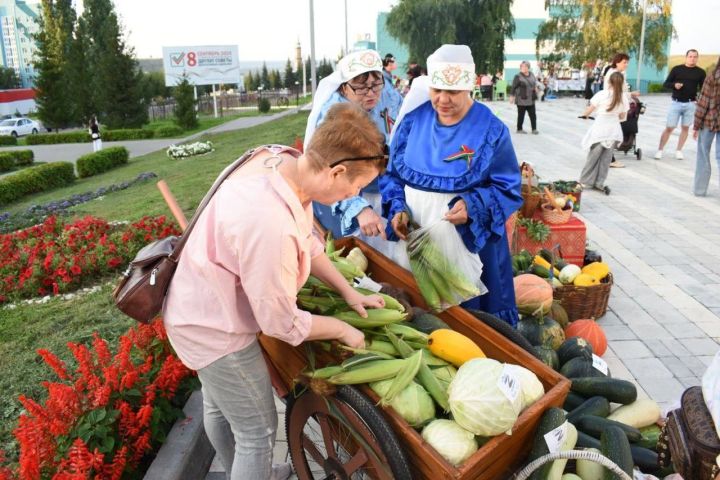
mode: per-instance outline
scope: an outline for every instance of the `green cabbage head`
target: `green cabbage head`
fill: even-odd
[[[477,451],[478,447],[475,437],[472,433],[464,429],[453,420],[439,419],[433,421],[424,428],[422,432],[422,437],[450,463],[456,466],[461,464],[474,453]]]
[[[412,426],[418,428],[427,423],[435,417],[435,406],[433,400],[423,387],[415,382],[414,381],[393,398],[390,405],[396,412]],[[370,387],[381,397],[385,395],[394,379],[380,381],[371,383]]]

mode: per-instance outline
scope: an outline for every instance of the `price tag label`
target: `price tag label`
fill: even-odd
[[[593,367],[605,375],[609,374],[608,373],[608,366],[606,362],[600,357],[593,353],[592,358],[592,363]]]
[[[504,395],[514,404],[520,394],[521,385],[519,380],[510,369],[505,366],[498,381],[498,386]]]
[[[547,433],[544,435],[545,441],[548,447],[549,453],[554,453],[559,452],[561,448],[567,437],[568,422],[566,420],[563,424]]]
[[[365,276],[361,278],[354,278],[354,286],[357,287],[362,288],[373,291],[373,292],[378,293],[382,289],[382,285],[374,281],[370,277]]]

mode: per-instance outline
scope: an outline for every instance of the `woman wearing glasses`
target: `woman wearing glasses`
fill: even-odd
[[[197,371],[202,385],[205,430],[230,479],[284,480],[291,474],[289,465],[271,467],[277,420],[270,379],[256,336],[259,331],[296,346],[306,340],[335,339],[356,349],[365,346],[362,332],[335,318],[311,314],[296,307],[296,295],[311,273],[338,291],[352,308],[365,317],[367,307],[378,308],[385,305],[378,295],[364,296],[352,289],[323,252],[323,245],[312,233],[312,201],[330,204],[356,195],[384,169],[386,158],[382,150],[382,137],[364,111],[352,105],[346,104],[332,107],[303,154],[291,148],[273,145],[257,148],[247,162],[224,182],[201,215],[185,247],[169,289],[163,312],[164,322],[170,341],[184,364]]]
[[[315,129],[324,121],[326,113],[331,106],[340,103],[353,103],[365,110],[379,131],[388,139],[398,112],[399,104],[387,105],[382,94],[384,89],[383,64],[379,54],[373,50],[363,50],[348,54],[339,61],[333,74],[320,81],[313,103],[313,108],[308,119],[305,137],[305,146],[312,140]],[[380,216],[380,196],[376,180],[358,196],[336,204],[331,207],[315,204],[313,208],[316,217],[324,227],[332,232],[337,237],[360,233],[366,241],[377,248],[385,242],[374,237],[384,237],[385,221]]]
[[[409,219],[424,227],[444,219],[454,225],[457,236],[441,240],[457,242],[457,251],[467,252],[467,262],[482,261],[482,281],[489,292],[462,304],[467,307],[486,311],[515,326],[518,318],[514,295],[512,268],[505,222],[522,204],[520,189],[520,171],[507,127],[485,106],[470,97],[475,81],[475,67],[470,49],[463,45],[443,45],[427,59],[429,75],[416,78],[401,110],[390,145],[391,160],[386,173],[380,180],[383,213],[391,222],[386,231],[389,240],[406,240]],[[404,246],[396,245],[391,256],[398,264],[410,268]]]

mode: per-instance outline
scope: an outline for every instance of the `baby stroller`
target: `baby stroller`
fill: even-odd
[[[621,126],[623,134],[623,142],[616,147],[617,150],[627,154],[631,149],[633,154],[637,156],[637,160],[641,160],[642,156],[642,150],[636,146],[636,136],[638,133],[638,120],[640,115],[645,113],[645,105],[637,99],[633,98],[630,103],[629,111],[627,113],[626,121],[621,122]]]

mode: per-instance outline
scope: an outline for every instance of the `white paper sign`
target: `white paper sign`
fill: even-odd
[[[592,361],[593,367],[602,373],[607,376],[608,372],[608,366],[606,362],[600,357],[593,353],[592,357],[593,357]]]
[[[510,369],[504,366],[501,375],[498,380],[498,387],[506,397],[513,403],[515,403],[520,393],[521,384],[519,380]]]
[[[568,423],[566,420],[563,424],[547,433],[544,435],[545,441],[548,447],[549,453],[555,453],[559,451],[565,441],[567,436]]]
[[[373,291],[373,292],[378,293],[382,289],[382,285],[376,282],[369,277],[365,276],[361,278],[354,278],[354,286],[360,288]]]

